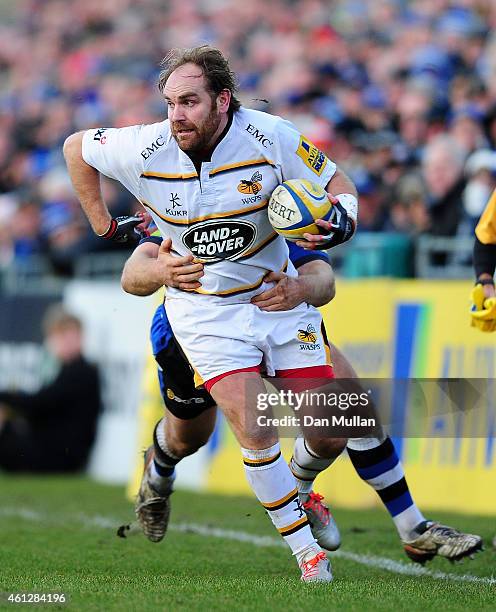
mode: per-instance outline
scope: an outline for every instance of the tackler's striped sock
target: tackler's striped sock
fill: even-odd
[[[362,479],[375,489],[391,516],[401,538],[406,541],[412,538],[412,533],[417,525],[426,520],[412,499],[402,466],[392,442],[388,436],[382,439],[375,438],[349,439],[347,446],[348,453],[355,470]]]
[[[154,458],[150,465],[150,474],[152,484],[159,488],[163,485],[165,480],[169,480],[174,475],[175,467],[181,459],[172,453],[168,447],[165,436],[165,418],[162,418],[156,425],[154,429],[153,436]]]
[[[311,546],[317,546],[311,531],[307,517],[299,501],[295,480],[289,468],[281,454],[279,442],[271,447],[261,450],[253,450],[242,448],[243,461],[247,479],[255,494],[269,515],[273,523],[290,547],[294,555],[297,555],[303,550]]]
[[[318,474],[329,467],[335,459],[330,457],[330,459],[319,457],[310,447],[307,441],[302,437],[298,437],[295,442],[294,450],[289,465],[297,484],[297,488],[300,494],[307,495],[312,491],[314,481]]]

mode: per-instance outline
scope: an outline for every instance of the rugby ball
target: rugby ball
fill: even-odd
[[[329,221],[333,215],[333,205],[329,200],[327,193],[321,186],[308,180],[300,179],[291,179],[277,186],[270,197],[268,208],[268,218],[275,231],[289,241],[304,240],[303,234],[308,233],[317,235],[323,233],[323,229],[314,223],[316,219],[323,219]]]

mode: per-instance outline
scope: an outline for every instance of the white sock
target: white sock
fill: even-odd
[[[312,534],[307,517],[300,503],[295,480],[289,468],[281,454],[279,442],[271,447],[261,450],[241,449],[247,479],[255,494],[269,515],[273,523],[296,556],[312,546],[316,547],[316,554],[321,551]]]

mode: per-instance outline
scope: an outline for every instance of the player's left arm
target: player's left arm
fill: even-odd
[[[305,239],[296,244],[307,250],[326,250],[351,239],[356,229],[358,213],[358,202],[357,191],[351,179],[322,151],[303,135],[288,121],[280,120],[276,125],[274,136],[275,146],[276,164],[280,172],[280,180],[284,181],[292,179],[305,179],[316,183],[328,192],[330,201],[333,205],[333,214],[329,221],[317,220],[317,224],[322,228],[322,235],[316,235],[304,234]]]
[[[323,229],[322,234],[316,235],[306,233],[304,236],[306,240],[296,242],[300,246],[308,250],[321,249],[328,249],[348,241],[352,238],[356,230],[358,211],[358,195],[355,185],[342,169],[337,166],[336,171],[326,187],[329,199],[333,206],[334,215],[331,221],[320,219],[316,220],[316,224]]]
[[[276,282],[275,286],[253,298],[252,303],[256,305],[262,310],[270,312],[290,310],[304,302],[316,307],[324,305],[333,299],[335,295],[335,279],[333,269],[327,261],[320,259],[316,259],[307,262],[298,267],[298,277],[291,277],[281,272],[271,272],[264,278],[265,282]]]
[[[102,174],[122,183],[138,199],[138,180],[141,170],[140,163],[135,156],[129,155],[128,151],[139,150],[139,138],[140,126],[131,126],[122,129],[103,128],[78,132],[71,135],[64,141],[63,152],[69,174],[76,194],[83,210],[95,234],[102,238],[135,246],[142,236],[145,220],[144,213],[116,217],[112,216],[103,198],[100,180]]]

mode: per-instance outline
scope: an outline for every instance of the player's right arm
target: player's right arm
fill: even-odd
[[[63,151],[70,177],[77,196],[94,232],[99,236],[103,236],[110,226],[112,218],[103,199],[100,183],[100,174],[96,169],[85,162],[82,155],[82,144],[84,132],[78,132],[68,137],[64,144]]]
[[[166,286],[179,288],[186,291],[190,291],[201,287],[199,280],[203,275],[203,263],[193,263],[194,255],[178,256],[171,254],[171,239],[153,241],[153,236],[141,243],[133,252],[126,262],[121,277],[122,288],[128,293],[139,296],[151,295],[161,287]]]
[[[74,133],[65,140],[63,151],[70,177],[77,196],[93,230],[98,236],[120,242],[139,242],[140,234],[134,229],[144,222],[140,215],[113,218],[103,199],[100,182],[100,174],[103,174],[122,183],[138,199],[138,182],[142,167],[135,151],[139,148],[139,138],[141,126],[132,126],[124,129],[103,128]]]

